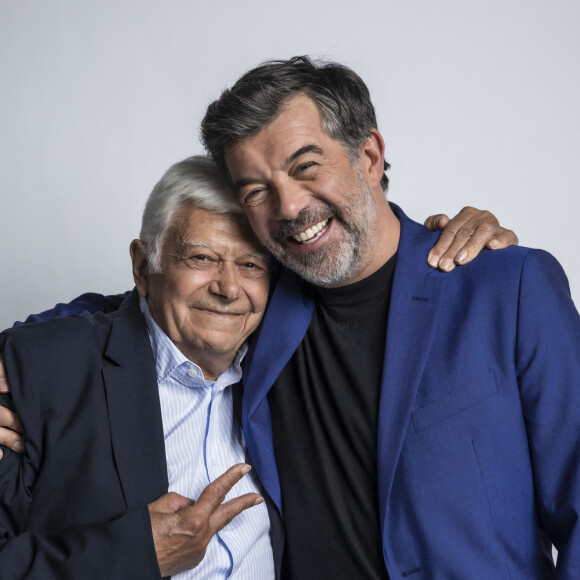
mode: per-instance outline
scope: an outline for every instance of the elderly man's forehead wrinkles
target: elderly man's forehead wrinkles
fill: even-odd
[[[188,240],[184,238],[180,238],[180,245],[187,249],[188,248],[199,248],[199,247],[208,249],[212,250],[215,248],[209,244],[203,242],[192,240]]]

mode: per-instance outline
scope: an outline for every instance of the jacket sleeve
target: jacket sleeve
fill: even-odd
[[[14,326],[18,326],[59,316],[67,316],[87,312],[93,314],[98,312],[109,313],[117,310],[130,291],[121,294],[113,295],[103,295],[95,293],[85,293],[75,298],[69,303],[57,303],[54,308],[44,311],[38,314],[31,314],[25,319],[24,323],[19,321],[15,322]]]
[[[130,509],[118,518],[108,521],[71,527],[66,529],[41,533],[26,532],[21,534],[15,533],[10,521],[13,515],[10,508],[3,504],[0,513],[0,580],[42,580],[93,579],[124,580],[131,578],[159,580],[160,575],[155,555],[147,506]],[[3,493],[0,501],[4,503],[6,490],[14,483],[14,478],[7,477],[6,462],[4,458],[0,484]],[[10,471],[17,472],[11,465]]]
[[[580,579],[580,318],[571,298],[567,279],[559,263],[548,253],[541,251],[531,251],[526,258],[523,266],[519,295],[516,364],[533,468],[535,488],[541,526],[558,551],[556,579],[561,580]]]
[[[37,387],[43,377],[23,343],[15,346],[11,334],[16,330],[0,334],[0,349],[4,352],[6,369],[11,383],[14,404],[24,424],[26,449],[22,456],[6,449],[4,458],[0,463],[0,580],[43,580],[90,579],[124,580],[131,578],[159,580],[160,574],[156,558],[149,513],[147,505],[133,507],[111,519],[67,527],[63,529],[32,530],[28,524],[34,497],[35,486],[43,477],[43,465],[55,442],[48,443],[46,433],[51,414],[56,411],[42,395],[42,387]],[[76,482],[62,481],[58,485],[66,486],[73,491]]]

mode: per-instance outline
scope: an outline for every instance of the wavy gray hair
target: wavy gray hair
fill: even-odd
[[[175,222],[178,210],[188,204],[217,213],[227,213],[242,214],[243,211],[225,180],[219,173],[214,162],[207,156],[192,156],[171,166],[156,184],[148,198],[143,214],[140,236],[149,268],[152,273],[161,273],[161,251],[168,231]]]

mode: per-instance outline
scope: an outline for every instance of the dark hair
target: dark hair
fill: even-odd
[[[361,147],[373,128],[377,128],[376,117],[368,89],[360,77],[348,67],[334,62],[314,61],[307,56],[299,56],[286,60],[267,61],[243,75],[231,89],[224,90],[219,99],[210,104],[201,125],[201,139],[206,149],[217,165],[219,171],[229,179],[225,158],[225,149],[232,143],[246,139],[258,133],[278,116],[285,102],[296,94],[303,94],[311,98],[317,106],[321,117],[323,130],[330,136],[340,142],[353,160],[358,159]],[[388,186],[388,179],[385,173],[380,181],[384,191]],[[385,172],[390,166],[385,160],[384,164]]]

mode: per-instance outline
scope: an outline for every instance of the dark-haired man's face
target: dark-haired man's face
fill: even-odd
[[[226,150],[226,161],[239,198],[260,241],[282,262],[312,283],[323,286],[339,286],[357,281],[376,269],[373,247],[377,223],[377,201],[384,198],[381,190],[377,195],[376,184],[371,187],[367,178],[364,147],[360,159],[353,163],[342,145],[323,131],[319,112],[313,101],[306,96],[300,95],[291,99],[278,117],[255,136],[234,144]]]

